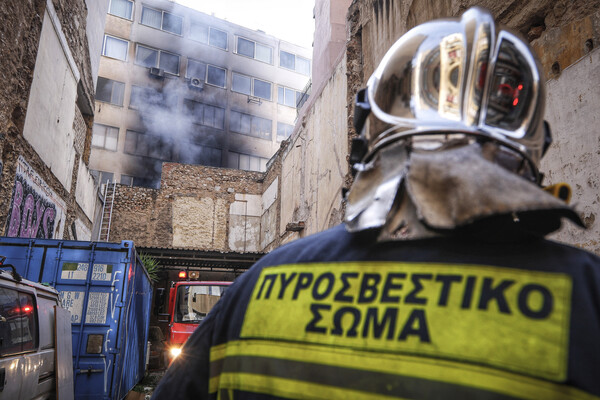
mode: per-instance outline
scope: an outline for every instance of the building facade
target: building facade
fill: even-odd
[[[254,249],[267,252],[287,242],[328,228],[342,220],[346,208],[342,193],[352,182],[348,160],[351,139],[355,134],[352,123],[355,94],[364,85],[378,63],[395,40],[413,26],[440,16],[457,15],[476,2],[457,0],[447,4],[411,3],[404,0],[353,0],[347,13],[348,38],[330,75],[314,88],[309,100],[303,107],[293,133],[270,163],[267,172],[250,186],[231,186],[238,178],[209,167],[195,168],[194,172],[168,167],[161,189],[125,188],[116,196],[115,224],[111,231],[111,239],[132,238],[144,246],[168,246],[174,248],[200,248],[204,250],[239,251]],[[546,118],[552,126],[554,141],[543,160],[544,184],[567,182],[573,189],[572,202],[588,229],[583,230],[567,222],[561,230],[553,235],[554,239],[600,254],[600,207],[599,190],[600,136],[597,119],[600,102],[600,52],[598,48],[600,12],[599,5],[577,0],[567,14],[557,2],[514,0],[507,3],[497,3],[492,11],[502,23],[525,33],[540,57],[546,78],[547,104]],[[319,6],[329,1],[318,0],[316,10],[328,12],[328,8]],[[150,223],[138,229],[131,226],[142,220]],[[215,241],[217,229],[227,239]],[[315,52],[318,39],[326,35],[315,36]],[[203,188],[195,191],[187,190],[193,186]]]
[[[297,115],[297,104],[301,99],[311,73],[311,50],[280,40],[261,31],[252,30],[180,5],[168,0],[111,0],[107,16],[97,84],[96,108],[90,165],[101,182],[112,181],[128,185],[158,187],[162,162],[172,162],[259,171],[265,171],[267,162],[292,131]]]
[[[97,59],[90,58],[90,54],[99,53],[105,19],[96,17],[106,13],[109,0],[38,0],[34,1],[8,0],[0,3],[0,18],[3,22],[0,32],[0,70],[4,79],[0,93],[0,229],[2,235],[13,237],[90,240],[97,204],[96,188],[88,167],[94,112],[94,84]]]

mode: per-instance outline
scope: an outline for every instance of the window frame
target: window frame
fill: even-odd
[[[220,167],[222,163],[223,149],[192,142],[186,142],[186,148],[188,153],[181,158],[187,163],[191,163],[195,165],[202,165],[207,166]],[[199,163],[196,157],[201,155],[201,158],[205,160],[208,154],[208,163]],[[206,152],[207,154],[201,154]]]
[[[278,88],[278,96],[277,101],[279,105],[281,105],[292,108],[297,108],[298,100],[298,95],[302,96],[302,92],[300,91],[286,86],[278,85],[277,90]],[[285,103],[286,95],[286,90],[293,91],[294,93],[294,104],[295,105],[291,106]],[[282,89],[283,91],[284,96],[283,101],[280,101],[279,90]]]
[[[202,102],[191,99],[186,98],[184,101],[184,106],[188,111],[193,113],[193,115],[198,115],[195,113],[195,107],[199,104],[202,108],[202,112],[201,123],[197,118],[192,118],[192,123],[199,125],[204,126],[215,129],[221,131],[225,131],[225,119],[226,109],[215,105]],[[206,108],[204,107],[209,107],[213,109],[213,121],[217,119],[214,117],[216,114],[216,109],[219,109],[222,114],[222,123],[218,126],[214,126],[218,124],[209,124],[205,123],[206,121],[205,115]],[[194,108],[189,108],[188,104]]]
[[[264,140],[272,141],[273,129],[273,120],[244,112],[239,111],[235,110],[231,110],[229,117],[229,130],[235,133],[253,137]],[[253,130],[256,125],[261,125],[265,120],[269,122],[270,131],[267,137],[267,134],[253,134]],[[240,129],[235,131],[236,125],[232,124],[234,114],[240,114]],[[242,132],[244,124],[243,121],[245,115],[248,125],[248,132]]]
[[[124,1],[130,3],[131,5],[131,13],[129,17],[119,16],[121,15],[114,14],[110,12],[112,4],[114,0],[110,0],[109,6],[108,9],[108,14],[109,14],[116,17],[125,19],[129,21],[133,21],[134,8],[135,4],[133,0],[121,0],[119,1]]]
[[[91,170],[90,168],[90,173],[94,178],[94,179],[98,181],[97,183],[101,184],[101,185],[106,183],[107,182],[103,179],[105,175],[109,175],[110,176],[109,183],[111,183],[115,182],[114,178],[114,174],[115,173],[106,171],[98,170]]]
[[[273,65],[274,61],[274,47],[265,44],[249,38],[239,35],[235,35],[236,40],[235,41],[235,49],[234,54],[258,61],[269,65]],[[253,51],[254,55],[251,57],[245,54],[239,53],[239,39],[245,40],[253,43]],[[258,45],[271,49],[271,58],[270,62],[265,61],[257,57],[257,45]]]
[[[108,81],[111,83],[111,87],[110,92],[111,92],[110,99],[109,101],[101,99],[96,96],[95,95],[95,100],[105,103],[121,107],[123,107],[124,103],[125,91],[126,83],[107,78],[98,75],[98,79],[96,87],[96,94],[98,94],[99,93],[98,88],[98,81],[101,79]],[[115,87],[114,83],[122,84],[123,86],[123,93],[122,95],[120,105],[119,103],[115,103],[111,100],[113,100],[114,92],[114,87]]]
[[[119,131],[120,131],[119,127],[112,126],[104,124],[98,123],[94,123],[92,129],[92,136],[91,145],[93,148],[97,148],[102,149],[108,151],[117,152],[118,150],[119,136]],[[106,128],[110,128],[116,130],[116,138],[115,149],[107,148],[106,145],[107,133],[108,129]],[[101,146],[94,144],[94,133],[95,129],[94,128],[95,126],[99,126],[105,128],[104,130],[103,139],[103,145]]]
[[[121,61],[127,62],[129,57],[129,46],[130,42],[129,41],[112,35],[106,34],[104,34],[104,37],[102,47],[102,51],[101,55],[105,57]],[[125,59],[123,59],[112,56],[106,54],[106,46],[107,40],[108,38],[116,40],[121,42],[125,42],[127,45],[127,47],[125,55]]]
[[[218,28],[212,27],[212,26],[196,20],[191,20],[190,23],[189,33],[188,37],[195,42],[210,46],[219,49],[223,51],[229,51],[229,46],[228,39],[229,35],[227,31]],[[214,30],[225,34],[225,41],[226,45],[225,48],[216,45],[212,43],[211,38],[211,31]],[[191,35],[192,30],[195,26],[199,26],[207,28],[207,32],[206,41],[203,41]]]
[[[291,52],[284,50],[280,49],[279,52],[279,67],[284,69],[298,73],[304,76],[306,76],[310,77],[312,71],[311,60],[307,58]],[[281,54],[282,52],[294,56],[294,68],[289,68],[281,65]],[[309,69],[308,74],[303,74],[305,73],[298,71],[297,60],[299,58],[305,60],[309,61],[308,62]]]
[[[273,101],[273,82],[266,81],[266,80],[254,77],[244,74],[232,71],[232,84],[231,91],[237,93],[241,94],[245,96],[250,96],[257,97],[261,99],[269,101]],[[242,76],[243,77],[250,78],[250,94],[236,90],[234,90],[233,83],[234,75]],[[255,88],[255,80],[262,82],[268,83],[270,86],[270,97],[266,98],[256,95]]]
[[[227,69],[222,67],[207,63],[206,78],[205,83],[212,86],[223,89],[227,89]],[[213,68],[224,71],[224,81],[223,86],[220,86],[215,84],[208,81],[209,73],[209,68]]]
[[[277,142],[281,142],[289,138],[293,132],[293,130],[295,126],[294,125],[279,121],[277,121],[277,125],[276,138]],[[280,124],[282,127],[285,126],[285,128],[290,127],[290,134],[284,137],[279,135],[279,130]]]
[[[121,185],[125,185],[131,187],[133,186],[134,178],[134,176],[121,173],[120,175],[119,182]],[[123,181],[127,179],[129,180],[129,183]]]
[[[188,57],[188,61],[186,66],[186,70],[184,76],[184,78],[188,79],[197,78],[201,78],[205,84],[208,70],[208,64],[204,62],[191,58]],[[190,62],[191,62],[204,65],[204,76],[198,76],[189,74],[190,68]]]
[[[174,76],[180,76],[181,64],[181,55],[176,54],[166,50],[159,49],[140,43],[136,43],[136,48],[134,60],[134,64],[141,67],[146,68],[158,68],[163,69],[164,72]],[[138,52],[140,46],[146,49],[155,51],[158,53],[156,63],[154,66],[147,66],[138,62]],[[161,67],[161,57],[163,53],[177,57],[178,61],[177,72],[176,74],[165,69]]]
[[[174,147],[174,141],[171,139],[167,140],[164,136],[149,134],[145,132],[142,132],[131,129],[127,129],[125,135],[125,143],[123,151],[126,154],[139,157],[144,157],[156,160],[165,161],[175,161]],[[168,154],[162,154],[157,156],[151,152],[156,149],[151,146],[153,140],[162,141],[160,148],[164,150],[168,147]],[[128,150],[128,137],[130,133],[135,133],[135,147],[133,151]],[[139,147],[139,139],[141,135],[146,145],[146,151],[142,152],[137,150]]]
[[[262,172],[266,172],[266,167],[269,159],[254,155],[228,150],[227,155],[227,168],[249,171]],[[240,160],[241,156],[248,157],[250,162],[252,158],[256,159],[259,164],[259,169],[246,169],[240,167]],[[232,156],[236,156],[237,166],[232,166],[230,162]],[[264,165],[264,170],[262,169]]]
[[[142,5],[142,11],[140,15],[140,22],[139,20],[140,25],[146,26],[148,27],[179,36],[183,36],[183,25],[184,17],[176,14],[174,14],[168,11],[152,7],[146,5]],[[144,9],[152,10],[161,13],[161,18],[160,27],[156,27],[151,25],[149,25],[143,22],[143,15]],[[164,29],[165,19],[165,13],[178,18],[181,20],[181,25],[179,33]]]

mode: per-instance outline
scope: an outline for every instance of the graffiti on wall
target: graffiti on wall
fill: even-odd
[[[41,178],[29,164],[20,156],[18,160],[14,186],[5,234],[9,237],[40,238],[62,238],[66,215],[66,204]]]

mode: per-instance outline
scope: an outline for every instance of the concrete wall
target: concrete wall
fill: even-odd
[[[550,184],[566,182],[572,186],[573,194],[573,203],[589,230],[584,231],[570,223],[566,224],[561,231],[553,236],[554,239],[577,245],[600,254],[600,223],[597,219],[600,215],[600,131],[598,127],[600,123],[600,50],[594,48],[592,52],[568,67],[555,79],[550,80],[547,85],[548,100],[546,117],[553,129],[554,142],[542,163],[542,168],[546,173],[546,182]]]
[[[316,0],[314,10],[315,26],[313,56],[312,84],[314,88],[319,88],[323,82],[329,78],[336,66],[339,54],[346,46],[346,16],[351,0]]]
[[[77,84],[80,78],[80,73],[74,62],[72,54],[60,28],[60,23],[51,2],[45,14],[34,76],[28,106],[29,111],[26,117],[23,135],[61,183],[66,190],[70,190],[73,166],[75,160],[74,137],[72,128],[75,117],[75,113],[77,94]]]
[[[104,34],[105,21],[109,5],[109,0],[86,0],[87,11],[88,10],[86,22],[86,31],[88,40],[91,68],[91,76],[94,87],[97,80]]]
[[[295,238],[324,230],[340,222],[343,208],[341,191],[345,184],[348,167],[347,157],[348,151],[348,131],[345,96],[347,83],[345,57],[341,57],[333,73],[320,93],[313,93],[313,97],[305,107],[301,122],[282,153],[281,219],[279,233],[284,242]],[[305,223],[305,228],[299,233],[286,232],[287,224]]]

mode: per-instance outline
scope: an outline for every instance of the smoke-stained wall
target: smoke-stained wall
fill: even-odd
[[[117,185],[109,241],[134,240],[138,247],[169,247],[220,251],[251,252],[261,251],[273,243],[275,239],[269,232],[275,232],[264,221],[274,225],[278,222],[278,211],[277,192],[272,189],[278,185],[278,165],[274,165],[268,173],[254,172],[186,164],[163,163],[160,189],[154,189]]]
[[[273,158],[266,174],[172,164],[164,164],[160,192],[121,187],[118,193],[129,201],[127,217],[119,222],[119,238],[143,236],[143,246],[161,246],[179,244],[208,246],[202,250],[219,249],[251,252],[259,242],[258,250],[269,251],[283,243],[323,230],[341,221],[344,211],[341,189],[351,184],[348,163],[349,142],[353,135],[352,120],[354,94],[362,87],[391,44],[410,27],[436,17],[459,14],[475,2],[445,1],[355,0],[348,11],[346,51],[339,54],[337,66],[327,81],[304,106],[294,132]],[[503,23],[516,28],[530,39],[535,49],[541,54],[544,72],[547,77],[548,109],[546,117],[554,127],[554,142],[543,163],[547,184],[566,181],[573,186],[575,203],[589,229],[581,232],[568,224],[555,238],[600,254],[598,241],[599,183],[597,172],[600,168],[600,136],[597,127],[600,80],[598,51],[593,49],[598,42],[599,2],[575,1],[565,10],[563,2],[544,1],[516,1],[500,4],[491,1],[478,3],[488,6]],[[194,202],[196,206],[174,216],[174,209]],[[175,229],[184,232],[180,239],[174,240]],[[226,225],[224,239],[217,225]],[[197,238],[184,243],[188,227],[189,238]]]

